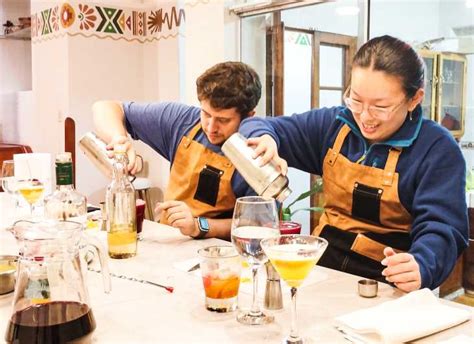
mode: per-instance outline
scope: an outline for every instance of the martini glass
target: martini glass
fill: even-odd
[[[42,198],[44,191],[44,183],[37,179],[26,179],[24,180],[19,180],[17,183],[17,187],[18,191],[22,197],[26,200],[30,208],[30,215],[33,215],[35,207],[34,207],[37,202]]]
[[[322,238],[314,236],[296,235],[283,235],[273,238],[268,238],[261,241],[261,245],[268,258],[281,277],[291,289],[291,298],[292,302],[291,313],[292,314],[291,329],[289,336],[285,339],[284,343],[298,344],[302,344],[303,340],[298,334],[296,318],[296,302],[297,288],[301,285],[320,258],[324,252],[328,244],[326,240]]]

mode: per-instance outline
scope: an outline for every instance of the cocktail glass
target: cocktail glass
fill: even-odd
[[[32,179],[18,180],[17,183],[17,189],[20,195],[25,199],[28,204],[30,208],[30,215],[33,215],[35,208],[35,204],[40,201],[44,193],[44,183],[38,179],[30,178]]]
[[[300,336],[297,329],[296,314],[296,302],[297,288],[301,285],[320,258],[324,252],[328,244],[326,240],[322,238],[314,236],[296,235],[283,235],[273,238],[268,238],[261,241],[261,245],[268,258],[286,284],[291,287],[291,295],[292,305],[291,310],[292,318],[290,335],[285,339],[285,343],[300,344],[304,342]]]
[[[240,283],[241,265],[241,258],[233,246],[208,246],[197,251],[201,259],[200,264],[205,294],[205,305],[208,310],[220,313],[226,312],[230,312],[236,309],[237,303],[237,299]]]

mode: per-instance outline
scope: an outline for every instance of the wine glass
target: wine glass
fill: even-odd
[[[297,288],[301,285],[320,258],[327,247],[328,243],[325,239],[315,236],[295,235],[280,235],[282,236],[262,240],[261,245],[268,258],[281,277],[291,289],[291,296],[292,304],[291,311],[292,317],[290,334],[284,341],[289,344],[302,344],[303,340],[298,333],[296,321],[296,302]]]
[[[28,178],[30,179],[17,180],[17,189],[21,196],[25,199],[28,204],[30,208],[30,215],[34,215],[35,205],[42,197],[44,192],[44,183],[38,179],[34,178]]]
[[[279,236],[279,222],[276,204],[274,199],[269,199],[258,196],[247,196],[238,198],[234,209],[231,232],[232,241],[238,252],[242,256],[248,261],[251,266],[253,279],[253,298],[252,305],[250,310],[240,311],[237,316],[237,320],[242,323],[252,325],[256,325],[269,323],[273,321],[273,316],[267,315],[262,312],[258,304],[257,299],[258,280],[257,276],[258,270],[267,260],[266,256],[260,245],[260,241],[265,238]]]
[[[0,223],[9,223],[16,218],[19,201],[17,186],[16,180],[14,172],[14,160],[5,160],[2,164],[1,175],[0,173],[1,185],[2,189],[11,197],[12,204],[14,208],[6,211],[5,213],[7,216],[2,222],[0,219]]]
[[[16,203],[17,199],[18,191],[16,186],[16,182],[14,172],[14,161],[12,160],[5,160],[2,164],[1,178],[3,190],[15,198]]]

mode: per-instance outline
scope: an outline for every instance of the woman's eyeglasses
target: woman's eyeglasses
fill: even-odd
[[[383,120],[388,120],[391,114],[395,112],[403,104],[407,100],[404,98],[401,102],[396,105],[389,107],[382,107],[371,105],[367,106],[367,111],[372,117]],[[361,114],[364,110],[364,104],[349,97],[350,88],[348,88],[345,93],[343,98],[345,104],[353,114]]]

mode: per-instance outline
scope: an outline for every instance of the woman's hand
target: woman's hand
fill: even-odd
[[[247,145],[253,147],[255,151],[253,158],[261,157],[261,161],[260,165],[263,166],[272,160],[274,161],[282,174],[286,176],[288,168],[287,162],[283,159],[279,157],[277,145],[275,141],[271,136],[266,134],[260,137],[250,138],[247,141]]]
[[[200,232],[198,227],[189,207],[185,202],[179,201],[165,201],[156,205],[155,210],[157,212],[165,211],[165,217],[170,225],[171,226],[179,229],[182,234],[193,237],[197,236]]]
[[[127,136],[119,135],[115,135],[106,147],[106,149],[110,151],[108,154],[109,158],[113,158],[113,149],[116,144],[121,144],[125,147],[129,163],[127,167],[130,174],[134,175],[141,170],[142,166],[141,159],[137,159],[137,155],[130,140]]]
[[[421,285],[421,276],[419,266],[414,257],[414,256],[408,253],[397,253],[390,247],[386,247],[384,250],[385,259],[383,259],[381,263],[387,267],[382,271],[382,275],[385,276],[387,281],[395,284],[395,286],[403,291],[408,292],[420,289]]]

